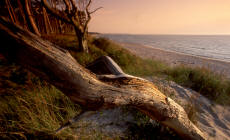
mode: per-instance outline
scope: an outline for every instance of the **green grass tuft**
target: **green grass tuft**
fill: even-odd
[[[71,101],[62,93],[58,90],[20,67],[6,62],[0,55],[0,138],[8,139],[36,139],[40,138],[47,139],[67,139],[80,138],[70,129],[66,129],[60,135],[55,135],[53,132],[64,122],[75,115],[80,109],[78,106],[73,105]],[[90,38],[89,43],[89,54],[78,52],[76,37],[72,35],[57,35],[53,36],[43,36],[60,46],[68,50],[71,54],[81,65],[85,66],[103,55],[108,55],[116,61],[126,73],[139,76],[160,76],[165,77],[174,81],[181,85],[188,87],[198,92],[212,100],[220,104],[230,105],[230,80],[226,79],[221,75],[214,73],[209,70],[202,68],[191,68],[183,66],[171,67],[157,61],[143,59],[134,55],[113,42],[103,38],[98,38],[96,39]],[[149,117],[137,115],[137,118],[140,120],[141,124],[136,124],[131,128],[133,137],[129,137],[134,139],[149,138],[157,138],[156,131],[160,133],[159,129],[167,129],[169,128],[153,127],[149,122]],[[188,113],[191,119],[196,121],[195,116],[196,110],[190,106],[187,107],[192,111]],[[91,135],[103,137],[105,136],[99,134]],[[171,131],[164,131],[170,136]],[[94,137],[89,137],[93,139]]]
[[[166,71],[166,73],[169,77],[172,80],[183,86],[188,87],[196,91],[212,100],[213,100],[220,104],[228,104],[230,103],[229,98],[230,100],[230,82],[229,80],[224,78],[223,75],[220,75],[210,71],[210,70],[203,68],[191,68],[183,66],[177,66]]]
[[[81,65],[85,66],[99,57],[105,55],[107,55],[114,59],[123,70],[127,73],[132,75],[141,76],[162,76],[174,81],[179,84],[186,87],[190,88],[200,93],[210,99],[220,104],[230,105],[230,80],[223,77],[223,75],[217,74],[208,69],[202,68],[194,68],[183,66],[170,67],[167,65],[161,62],[147,59],[143,59],[133,54],[127,50],[123,48],[117,44],[107,39],[103,38],[90,38],[89,43],[90,50],[90,54],[80,53],[67,48],[73,48],[77,43],[73,44],[74,40],[73,36],[65,37],[56,37],[61,40],[58,45],[68,49],[71,53],[77,60]],[[52,37],[49,37],[50,40],[54,42],[58,42],[56,40],[54,41]],[[65,46],[65,44],[70,44],[67,42],[72,42],[70,46],[69,45]]]
[[[71,129],[67,129],[60,135],[55,135],[54,132],[61,124],[78,113],[80,108],[71,102],[68,97],[54,87],[50,85],[36,77],[31,73],[17,65],[9,63],[5,59],[0,58],[1,62],[0,65],[2,69],[0,69],[0,139],[50,139],[69,138],[73,138],[74,134]]]

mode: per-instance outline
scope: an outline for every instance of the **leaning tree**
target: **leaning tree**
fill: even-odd
[[[42,0],[42,2],[46,9],[52,13],[55,16],[63,21],[71,24],[74,26],[75,32],[77,37],[80,50],[88,53],[87,35],[88,29],[88,25],[91,19],[91,14],[92,14],[102,7],[100,7],[92,11],[89,11],[90,6],[92,2],[92,0],[58,0],[59,6],[56,8],[52,7],[48,0]]]
[[[0,11],[0,15],[3,16],[8,17],[11,21],[12,22],[16,24],[20,25],[24,27],[24,29],[27,29],[39,36],[41,36],[41,35],[36,22],[35,21],[33,13],[33,9],[32,5],[36,3],[38,1],[34,0],[6,0],[0,2],[0,6],[1,10]]]

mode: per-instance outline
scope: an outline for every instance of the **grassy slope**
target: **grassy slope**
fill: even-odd
[[[78,112],[79,108],[71,103],[71,101],[62,93],[54,87],[41,80],[29,72],[19,66],[8,62],[2,58],[0,58],[0,138],[9,139],[35,139],[39,137],[44,139],[59,138],[59,135],[55,136],[51,133],[60,126],[61,122],[63,122],[69,118],[72,117]],[[61,136],[67,138],[72,136],[70,130],[66,130]]]
[[[77,133],[77,135],[69,128],[59,135],[53,135],[53,131],[60,126],[60,124],[69,118],[73,117],[80,109],[79,107],[72,104],[69,99],[58,90],[52,86],[41,80],[29,72],[14,64],[8,62],[1,57],[0,58],[0,137],[5,138],[36,138],[37,136],[45,138],[62,138],[60,139],[80,137]],[[159,62],[150,60],[144,60],[123,49],[118,45],[110,41],[101,38],[97,39],[90,39],[90,54],[79,53],[76,48],[77,44],[74,36],[64,36],[60,35],[58,36],[44,36],[48,39],[64,48],[68,49],[73,56],[78,60],[78,62],[84,66],[103,55],[109,55],[121,66],[124,71],[130,74],[141,76],[149,76],[154,75],[163,76],[175,81],[180,84],[191,88],[220,103],[229,104],[230,82],[226,80],[219,75],[217,75],[205,69],[193,69],[181,66],[173,68],[171,68]],[[145,138],[154,137],[152,134],[146,135],[147,131],[145,130],[151,127],[147,121],[146,123],[135,126],[132,132],[133,138]],[[94,138],[99,136],[104,137],[100,134],[94,134],[90,137]],[[136,132],[137,129],[142,130],[144,132],[138,131]],[[153,127],[150,131],[155,129]]]
[[[57,38],[48,37],[51,41],[56,42],[63,47],[65,47],[70,50],[72,55],[77,59],[79,63],[85,66],[97,58],[103,55],[108,55],[114,59],[125,72],[133,75],[142,76],[153,76],[151,75],[163,76],[167,78],[176,82],[181,85],[192,89],[198,92],[212,100],[213,100],[220,104],[225,104],[230,105],[230,80],[225,79],[223,75],[216,74],[207,69],[203,68],[192,68],[183,66],[183,65],[175,67],[170,67],[160,62],[152,60],[142,59],[139,57],[134,55],[128,51],[122,48],[117,44],[111,41],[102,38],[96,39],[90,39],[90,54],[78,53],[69,48],[73,48],[78,45],[74,43],[75,37],[69,36],[64,38],[61,36]]]

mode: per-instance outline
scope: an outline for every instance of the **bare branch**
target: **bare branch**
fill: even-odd
[[[92,2],[92,0],[89,0],[89,1],[86,7],[86,11],[88,9]]]
[[[55,9],[51,7],[47,1],[48,0],[42,0],[42,2],[45,8],[49,11],[54,15],[60,19],[65,21],[66,22],[71,23],[71,22],[65,13]]]
[[[89,13],[92,14],[99,10],[103,8],[104,7],[99,7],[97,8],[91,12]]]
[[[70,0],[64,0],[65,6],[66,6],[67,14],[71,14],[71,7],[69,1]]]
[[[89,0],[89,1],[86,7],[87,19],[84,26],[84,34],[86,32],[89,21],[90,23],[91,17],[91,13],[89,12],[89,8],[92,1],[93,0]]]
[[[75,2],[73,1],[75,0],[70,0],[72,6],[72,10],[73,8],[74,12],[78,12],[76,11],[78,10]]]

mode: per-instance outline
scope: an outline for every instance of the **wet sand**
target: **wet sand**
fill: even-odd
[[[218,73],[226,75],[229,79],[230,77],[230,62],[228,62],[212,59],[201,57],[190,55],[174,52],[146,46],[136,44],[126,43],[119,43],[119,44],[133,53],[138,56],[149,59],[158,60],[166,63],[170,65],[171,66],[180,65],[184,65],[192,67],[203,67],[211,70]]]

